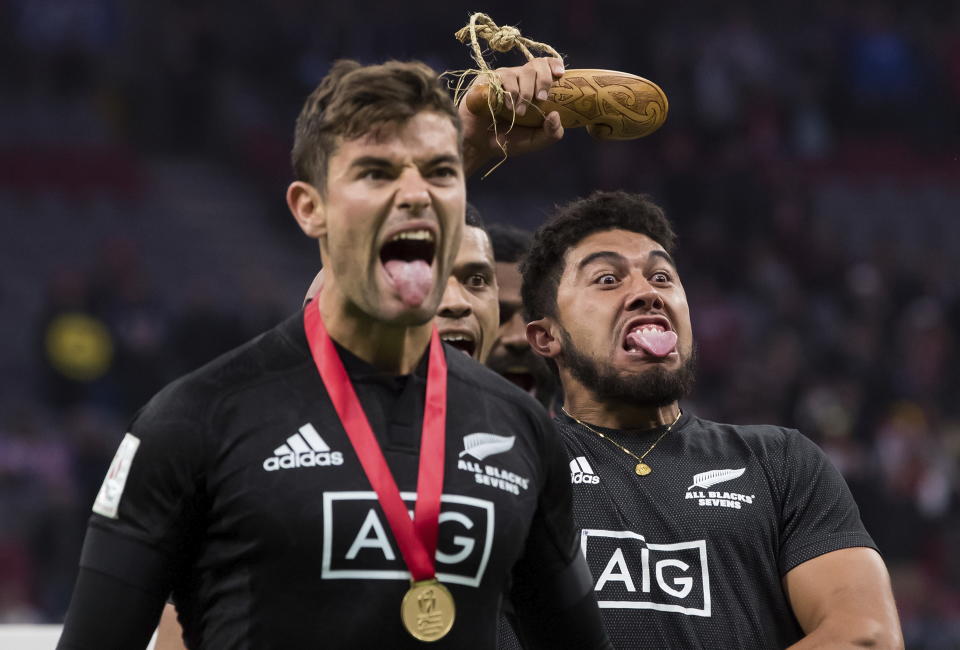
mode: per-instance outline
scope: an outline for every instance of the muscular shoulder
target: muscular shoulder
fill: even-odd
[[[803,436],[797,430],[775,425],[761,424],[742,425],[716,422],[693,416],[684,428],[690,442],[706,447],[735,449],[739,447],[759,456],[781,455],[786,447],[795,436]]]
[[[686,446],[711,457],[740,457],[758,462],[764,469],[770,483],[781,496],[798,487],[795,483],[809,480],[829,468],[829,462],[821,449],[812,441],[798,430],[780,426],[762,424],[746,425],[719,423],[694,417],[686,431]]]

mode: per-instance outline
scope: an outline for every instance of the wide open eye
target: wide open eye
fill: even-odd
[[[489,283],[487,279],[484,275],[479,273],[476,273],[469,276],[466,280],[466,286],[473,289],[481,289],[489,285]]]

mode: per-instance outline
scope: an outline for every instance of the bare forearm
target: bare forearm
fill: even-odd
[[[863,648],[869,648],[881,650],[903,650],[904,644],[898,623],[866,617],[858,617],[837,615],[826,619],[801,640],[790,646],[788,650],[816,650],[820,649],[841,650],[853,650]]]
[[[865,547],[853,547],[827,553],[795,567],[785,576],[785,586],[794,614],[807,636],[790,648],[796,650],[808,650],[818,648],[859,648],[902,649],[904,645],[897,611],[888,574],[880,556],[874,549]]]

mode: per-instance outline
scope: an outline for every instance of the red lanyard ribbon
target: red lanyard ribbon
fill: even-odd
[[[312,355],[324,385],[368,479],[375,491],[408,569],[415,581],[433,578],[435,573],[434,557],[436,552],[440,503],[444,475],[447,366],[437,330],[432,330],[420,452],[414,520],[411,518],[343,364],[326,330],[319,312],[318,300],[313,300],[304,309],[304,326]]]

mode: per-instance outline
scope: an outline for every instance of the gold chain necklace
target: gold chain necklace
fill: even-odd
[[[642,455],[638,456],[628,449],[572,415],[566,411],[565,407],[560,407],[563,412],[582,426],[596,434],[614,445],[624,452],[636,459],[638,462],[635,468],[635,473],[640,476],[646,476],[652,472],[652,468],[643,460],[672,429],[679,420],[682,415],[682,411],[679,411],[677,417],[646,451]]]

